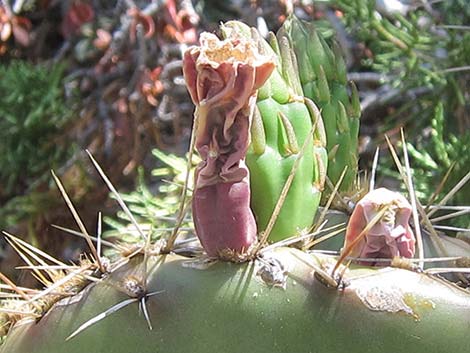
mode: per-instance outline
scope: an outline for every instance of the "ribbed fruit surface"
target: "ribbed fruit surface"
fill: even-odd
[[[350,85],[351,94],[348,94],[347,72],[345,63],[338,46],[330,48],[322,36],[315,28],[313,24],[300,20],[291,15],[284,23],[280,32],[288,37],[291,42],[297,58],[301,83],[305,96],[313,100],[321,110],[327,138],[327,147],[329,158],[327,175],[333,184],[337,183],[345,167],[347,166],[346,173],[339,190],[346,193],[353,191],[356,179],[358,166],[358,141],[360,110],[360,105],[358,95],[354,84]]]
[[[283,36],[276,38],[272,33],[269,39],[269,43],[260,37],[256,31],[239,22],[233,21],[224,25],[226,32],[234,27],[243,29],[247,36],[252,36],[259,44],[259,50],[262,54],[272,56],[276,64],[276,68],[267,81],[258,91],[257,105],[254,114],[251,132],[251,144],[245,160],[250,171],[251,195],[251,206],[255,215],[259,231],[265,230],[294,164],[300,155],[300,162],[291,186],[269,238],[270,241],[276,241],[293,236],[311,227],[319,203],[325,180],[327,160],[325,134],[322,120],[319,112],[313,103],[304,98],[294,53],[287,38]],[[302,148],[308,138],[308,140],[302,155]]]

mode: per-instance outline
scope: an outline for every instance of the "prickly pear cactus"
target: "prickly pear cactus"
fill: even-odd
[[[0,273],[4,291],[0,307],[0,324],[5,336],[0,353],[129,353],[134,352],[151,353],[208,352],[241,353],[315,352],[320,353],[398,352],[421,353],[463,352],[467,350],[470,321],[470,292],[413,264],[414,238],[408,224],[410,206],[401,196],[378,189],[362,202],[347,226],[344,252],[339,256],[316,250],[306,252],[276,244],[261,244],[240,263],[234,263],[221,252],[234,235],[244,242],[244,216],[225,234],[217,234],[235,220],[212,218],[209,211],[199,208],[194,214],[202,213],[200,222],[216,222],[200,238],[205,254],[195,240],[173,241],[171,248],[163,237],[154,242],[145,234],[96,162],[92,160],[142,239],[137,243],[108,243],[119,255],[110,260],[102,256],[100,235],[95,247],[58,178],[54,176],[81,232],[72,231],[86,238],[92,254],[84,256],[77,265],[69,265],[57,260],[10,234],[6,234],[8,241],[25,261],[33,273],[44,285],[44,290],[21,288]],[[258,93],[257,111],[252,126],[251,163],[252,187],[261,201],[264,182],[270,196],[264,201],[271,213],[274,203],[271,193],[277,197],[291,171],[284,171],[299,161],[291,192],[284,201],[293,209],[281,210],[279,227],[271,240],[282,239],[311,224],[320,195],[312,187],[321,174],[324,149],[319,112],[303,98],[295,74],[295,61],[287,39],[282,35],[268,45],[259,39],[256,43],[278,62],[278,68]],[[200,136],[210,146],[227,147],[206,151],[196,177],[210,164],[209,157],[216,164],[232,159],[236,172],[243,171],[240,182],[244,184],[240,196],[228,187],[205,202],[242,200],[243,211],[248,213],[244,156],[236,147],[246,150],[250,113],[245,102],[239,102],[241,109],[232,117],[242,119],[243,141],[235,146],[223,136],[224,131],[233,138],[232,124],[225,125],[226,116],[215,109],[210,115],[202,112]],[[361,266],[384,255],[397,257],[387,260],[386,266]],[[210,186],[227,184],[218,171],[204,175],[216,179]],[[226,108],[240,97],[228,95],[219,107]],[[233,23],[225,25],[225,31],[234,26],[256,38],[247,27]],[[221,87],[202,84],[191,92],[213,90]],[[257,221],[271,217],[254,207]],[[245,93],[248,100],[254,101],[255,84]],[[206,205],[202,196],[197,206],[214,210],[214,204]],[[275,164],[269,153],[284,161],[288,167]],[[206,71],[196,64],[186,74]],[[227,70],[245,66],[233,63],[236,50]],[[199,109],[205,110],[204,99],[195,99]],[[248,82],[257,82],[251,66]],[[228,248],[244,254],[246,246]],[[468,260],[470,250],[466,249],[461,259]],[[228,214],[235,216],[237,209],[228,209]],[[217,63],[211,67],[215,70],[225,65]],[[350,254],[367,257],[347,259]],[[226,45],[239,45],[236,40]]]

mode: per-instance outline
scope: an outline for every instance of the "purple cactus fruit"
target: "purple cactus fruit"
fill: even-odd
[[[249,134],[252,114],[256,100],[257,89],[268,79],[274,68],[273,60],[259,53],[256,44],[250,38],[244,38],[234,30],[229,34],[227,39],[221,40],[212,34],[202,33],[200,37],[200,46],[189,48],[184,55],[183,71],[190,95],[196,107],[195,116],[195,146],[202,159],[196,171],[193,199],[193,217],[197,235],[208,255],[234,261],[241,261],[246,258],[252,245],[256,242],[256,223],[250,205],[249,173],[244,161],[250,140]]]
[[[415,248],[415,237],[408,223],[412,210],[411,206],[404,196],[396,192],[391,191],[385,188],[380,188],[371,191],[358,202],[350,218],[347,228],[344,249],[351,247],[353,243],[377,214],[386,207],[388,208],[376,224],[371,227],[357,244],[353,246],[349,255],[353,257],[373,259],[376,258],[392,258],[396,256],[411,258],[414,256]],[[384,263],[364,261],[359,262],[366,265],[379,265]]]

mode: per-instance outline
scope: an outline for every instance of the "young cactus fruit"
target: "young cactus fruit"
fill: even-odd
[[[385,188],[380,188],[371,191],[358,202],[350,218],[346,232],[345,243],[343,251],[347,255],[367,259],[387,258],[389,259],[398,256],[408,258],[413,258],[415,251],[415,237],[408,223],[412,210],[411,206],[404,196],[396,192],[391,191]],[[374,262],[361,262],[366,265],[374,265]],[[378,265],[387,265],[383,262]]]
[[[197,235],[208,255],[234,261],[245,259],[257,238],[256,225],[250,206],[250,196],[249,173],[244,161],[249,142],[249,134],[252,114],[256,101],[256,91],[271,74],[274,64],[269,57],[259,54],[255,41],[242,37],[235,29],[226,40],[219,40],[214,34],[202,33],[200,39],[201,46],[191,48],[185,53],[183,69],[189,92],[196,107],[195,116],[195,146],[201,156],[202,160],[195,173],[195,189],[193,195],[193,218]]]
[[[339,47],[335,44],[332,50],[328,45],[319,32],[316,31],[314,25],[300,20],[294,16],[290,16],[284,23],[280,31],[284,35],[290,39],[297,58],[301,85],[305,96],[313,100],[321,110],[326,133],[328,155],[329,159],[327,175],[334,185],[338,182],[343,171],[347,167],[346,173],[339,190],[347,194],[354,190],[358,166],[358,141],[360,110],[360,104],[355,84],[350,83],[351,97],[348,95],[347,74],[345,63],[341,55]]]
[[[252,195],[251,204],[260,232],[265,230],[271,217],[296,160],[300,158],[296,172],[275,224],[269,236],[269,241],[278,241],[298,234],[312,225],[315,213],[318,207],[325,178],[327,158],[325,147],[326,142],[323,125],[320,114],[313,102],[304,98],[299,79],[296,58],[285,35],[277,38],[271,33],[269,38],[270,44],[260,37],[257,31],[239,22],[233,21],[223,25],[223,31],[227,34],[234,30],[244,32],[246,36],[257,42],[259,51],[265,55],[274,57],[276,68],[265,84],[259,89],[251,132],[251,144],[247,154],[246,162],[249,169]]]

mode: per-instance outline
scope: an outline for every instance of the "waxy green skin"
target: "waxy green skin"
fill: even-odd
[[[253,119],[251,131],[251,142],[246,158],[246,163],[250,171],[251,207],[254,212],[259,233],[265,230],[294,164],[307,138],[309,138],[292,183],[275,224],[268,239],[271,243],[296,235],[310,228],[320,201],[324,183],[327,159],[325,147],[326,142],[323,125],[319,111],[315,111],[316,107],[308,107],[301,88],[296,66],[295,57],[285,38],[277,38],[272,35],[269,42],[271,46],[261,38],[257,38],[262,53],[273,56],[276,63],[276,68],[267,81],[258,91],[257,106]],[[225,26],[241,26],[247,35],[257,36],[257,32],[250,32],[250,28],[238,22],[228,22]],[[313,136],[309,136],[314,125]]]
[[[347,166],[346,174],[340,186],[339,190],[346,194],[354,190],[358,165],[358,143],[360,108],[358,95],[355,86],[351,84],[351,97],[348,93],[347,74],[346,66],[339,49],[336,45],[332,50],[321,36],[315,29],[312,23],[308,23],[291,16],[284,23],[280,31],[289,37],[297,58],[301,83],[305,96],[313,100],[321,110],[327,138],[327,149],[329,156],[327,176],[334,185],[338,182],[345,167]]]
[[[204,270],[185,267],[184,263],[192,260],[176,255],[166,255],[150,258],[149,266],[148,291],[164,291],[149,299],[147,303],[153,326],[151,332],[135,303],[97,323],[69,341],[64,341],[78,326],[115,304],[128,298],[114,287],[115,282],[129,274],[135,274],[139,258],[101,282],[90,286],[82,296],[69,305],[56,306],[38,322],[14,327],[0,348],[0,353],[188,353],[222,352],[227,353],[283,353],[287,352],[306,353],[393,353],[397,352],[420,353],[464,352],[468,351],[468,332],[470,325],[470,294],[450,284],[423,274],[400,269],[354,268],[344,276],[350,285],[341,291],[327,287],[315,277],[311,264],[318,265],[325,261],[326,257],[311,255],[292,249],[276,249],[276,256],[288,269],[286,289],[269,286],[258,276],[252,262],[241,264],[220,262]],[[358,296],[358,290],[376,286],[378,291],[393,287],[405,297],[418,318],[404,312],[391,312],[370,310]]]
[[[283,126],[279,118],[275,118],[281,111],[288,118],[294,129],[299,146],[303,145],[312,128],[312,119],[308,110],[303,102],[291,102],[283,104],[278,103],[272,96],[264,99],[260,91],[257,105],[261,116],[266,138],[266,148],[262,154],[257,154],[251,147],[247,154],[246,162],[250,170],[250,177],[252,193],[251,206],[254,211],[259,229],[265,230],[286,181],[299,154],[287,152],[285,147],[287,143]],[[323,187],[315,153],[322,162],[326,164],[326,153],[322,146],[315,147],[313,139],[308,144],[281,210],[279,216],[269,237],[269,241],[277,241],[298,234],[312,225],[314,216],[319,204]]]

